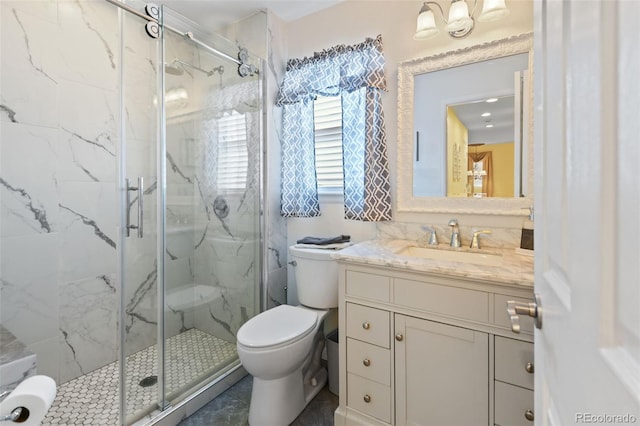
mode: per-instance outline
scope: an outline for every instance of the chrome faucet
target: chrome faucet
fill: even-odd
[[[473,231],[472,238],[470,246],[471,249],[480,249],[480,246],[479,235],[484,234],[490,234],[493,232],[489,230],[481,230],[479,231]]]
[[[456,219],[451,219],[448,223],[448,224],[452,229],[451,239],[450,244],[451,247],[457,248],[461,247],[461,242],[459,229],[458,220]]]
[[[422,230],[429,233],[428,244],[429,245],[433,246],[437,246],[438,244],[438,237],[437,239],[436,229],[433,227],[421,226]]]

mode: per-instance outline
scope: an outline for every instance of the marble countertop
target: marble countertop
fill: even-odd
[[[482,265],[464,262],[457,262],[445,260],[437,260],[400,255],[397,252],[408,246],[417,246],[416,242],[408,240],[371,240],[358,243],[332,254],[332,258],[337,260],[369,265],[390,267],[415,272],[423,272],[456,277],[476,279],[499,284],[506,284],[532,288],[534,280],[533,257],[516,253],[515,249],[490,249],[481,251],[501,255],[503,260],[497,265]],[[446,244],[442,244],[434,250],[450,250],[471,251],[465,248],[452,249]]]

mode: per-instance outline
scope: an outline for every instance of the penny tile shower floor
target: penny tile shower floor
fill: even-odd
[[[103,367],[58,386],[57,397],[41,425],[113,425],[118,423],[118,363],[114,362]],[[204,379],[214,371],[236,360],[236,345],[195,329],[191,329],[168,339],[165,345],[167,356],[166,387],[168,394],[176,394],[189,388],[194,383]],[[138,384],[142,379],[156,374],[156,349],[155,345],[127,357],[126,373],[127,413],[139,413],[149,407],[155,407],[157,400],[157,385],[143,387]]]

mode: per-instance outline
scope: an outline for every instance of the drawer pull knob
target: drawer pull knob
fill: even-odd
[[[363,329],[368,330],[370,329],[370,323],[368,322],[364,322],[362,325]]]
[[[403,339],[403,335],[400,333],[399,333],[395,335],[396,340],[398,341],[402,341]]]
[[[370,360],[365,358],[363,361],[363,365],[367,367],[369,367],[371,363],[371,361]]]
[[[526,372],[533,374],[534,372],[534,364],[530,362],[528,362],[525,367]]]
[[[370,403],[371,401],[371,396],[367,394],[365,394],[363,398],[364,402],[366,403]]]
[[[526,410],[524,414],[525,418],[529,421],[533,421],[534,419],[534,414],[532,410]]]

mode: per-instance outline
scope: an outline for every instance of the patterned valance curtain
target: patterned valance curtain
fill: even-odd
[[[384,74],[384,60],[381,36],[353,46],[339,46],[320,52],[309,58],[290,60],[275,104],[283,108],[282,171],[281,214],[286,217],[311,217],[320,215],[316,180],[313,119],[313,102],[317,95],[330,96],[341,95],[343,116],[343,151],[345,218],[366,221],[391,220],[391,203],[389,173],[384,118],[380,90],[387,90]]]

